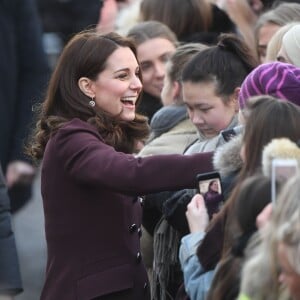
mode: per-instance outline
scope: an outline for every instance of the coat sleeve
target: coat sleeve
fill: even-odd
[[[4,182],[4,178],[2,173],[2,169],[0,167],[0,295],[9,294],[13,295],[22,292],[22,286],[17,253],[15,241],[11,226],[11,220],[9,200]]]
[[[211,284],[214,275],[214,271],[205,272],[200,263],[196,254],[196,250],[198,245],[204,237],[205,233],[201,232],[189,234],[182,238],[180,247],[179,252],[179,256],[180,262],[184,277],[184,281],[185,289],[191,300],[205,300]]]
[[[204,153],[192,155],[160,155],[142,158],[118,152],[104,143],[96,132],[90,129],[83,129],[75,125],[67,128],[62,128],[55,136],[52,141],[54,146],[50,151],[55,151],[57,154],[65,171],[78,182],[97,186],[101,185],[109,189],[124,193],[133,194],[146,194],[168,190],[172,190],[196,186],[196,174],[203,172],[207,172],[212,170],[212,153]]]

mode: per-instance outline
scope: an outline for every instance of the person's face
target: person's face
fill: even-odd
[[[194,125],[197,127],[198,131],[208,138],[218,135],[220,131],[226,128],[231,122],[236,110],[236,103],[232,96],[226,105],[222,100],[221,97],[217,96],[215,92],[215,83],[211,82],[195,83],[188,81],[182,83],[183,97],[184,103],[186,104],[189,116]]]
[[[168,40],[164,38],[154,38],[144,42],[137,47],[137,53],[138,59],[140,63],[143,80],[143,87],[146,92],[156,97],[160,97],[161,92],[163,87],[163,82],[165,75],[166,67],[166,63],[171,54],[175,51],[175,45]]]
[[[213,181],[210,187],[211,190],[215,192],[218,192],[218,183],[215,181]]]
[[[272,37],[272,36],[282,27],[278,25],[273,23],[267,23],[261,27],[258,32],[258,51],[261,64],[265,62],[266,53],[266,49],[269,42]]]
[[[287,287],[291,295],[293,300],[300,300],[300,275],[295,272],[288,260],[286,251],[286,247],[283,243],[279,243],[277,251],[278,259],[279,263],[281,267],[281,271],[278,279],[280,283],[281,283]]]
[[[98,76],[97,80],[92,82],[92,86],[91,87],[95,95],[94,99],[97,107],[109,113],[114,116],[119,116],[120,120],[130,121],[135,118],[135,105],[142,88],[142,84],[139,78],[139,68],[138,63],[131,49],[127,47],[119,47],[108,57],[106,67]]]

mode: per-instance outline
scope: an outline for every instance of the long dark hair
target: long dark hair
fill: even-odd
[[[184,0],[186,1],[178,0],[143,0],[141,3],[141,17],[143,21],[155,20],[166,24],[177,36],[179,40],[196,32],[204,31],[208,31],[212,22],[212,6],[204,0]]]
[[[219,264],[210,289],[208,295],[207,300],[219,299],[220,300],[227,300],[236,299],[239,293],[240,281],[240,275],[244,256],[244,252],[249,240],[257,230],[256,225],[256,217],[271,200],[271,180],[263,175],[256,175],[247,178],[243,181],[234,206],[234,217],[240,231],[236,233],[237,237],[234,241],[233,246]]]
[[[118,119],[101,110],[92,108],[89,104],[90,98],[81,91],[78,85],[78,80],[82,77],[86,77],[92,80],[96,79],[99,73],[105,69],[108,57],[119,47],[130,47],[136,58],[136,50],[132,41],[115,33],[111,33],[104,35],[99,34],[94,31],[91,30],[79,33],[72,38],[65,47],[58,61],[49,83],[47,91],[46,97],[40,109],[36,129],[33,135],[31,144],[28,150],[29,154],[35,159],[40,160],[43,156],[45,147],[50,137],[66,122],[74,118],[78,118],[95,126],[107,144],[111,145],[117,150],[129,153],[133,151],[137,140],[141,140],[147,137],[149,130],[146,118],[137,114],[132,122],[125,122]]]

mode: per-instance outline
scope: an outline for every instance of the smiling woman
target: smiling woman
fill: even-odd
[[[156,21],[147,21],[145,22],[141,22],[136,25],[129,31],[128,36],[133,39],[137,46],[137,56],[141,66],[141,70],[143,78],[143,83],[144,91],[141,105],[138,111],[148,117],[150,122],[153,115],[156,111],[162,107],[161,98],[160,100],[164,79],[166,72],[166,64],[172,53],[174,53],[177,45],[177,39],[174,33],[163,23]]]
[[[96,108],[100,108],[113,116],[117,116],[120,120],[131,121],[135,119],[135,105],[142,88],[142,85],[140,79],[140,73],[138,64],[133,52],[127,47],[121,47],[116,50],[108,57],[106,69],[98,76],[96,80],[92,80],[87,77],[81,77],[78,82],[81,90],[84,94],[94,100]]]
[[[42,300],[58,299],[71,300],[77,299],[96,300],[150,300],[148,280],[140,252],[142,201],[140,195],[194,186],[196,174],[212,170],[211,153],[191,156],[166,155],[137,158],[131,154],[135,149],[137,142],[146,137],[148,133],[147,119],[135,112],[142,86],[135,48],[131,41],[114,33],[102,35],[89,31],[76,34],[65,47],[52,75],[29,151],[34,159],[43,159],[41,181],[45,220],[45,228],[48,251],[46,280],[41,296]]]

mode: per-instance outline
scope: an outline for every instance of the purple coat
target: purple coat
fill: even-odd
[[[73,119],[60,129],[49,141],[46,147],[42,169],[42,193],[45,217],[45,225],[48,253],[46,280],[41,296],[41,300],[75,300],[108,299],[137,300],[150,299],[147,275],[143,263],[140,252],[141,201],[139,195],[173,189],[191,188],[196,186],[196,174],[212,171],[212,153],[197,154],[189,156],[165,155],[141,158],[115,151],[111,146],[106,145],[94,127],[78,119]]]

